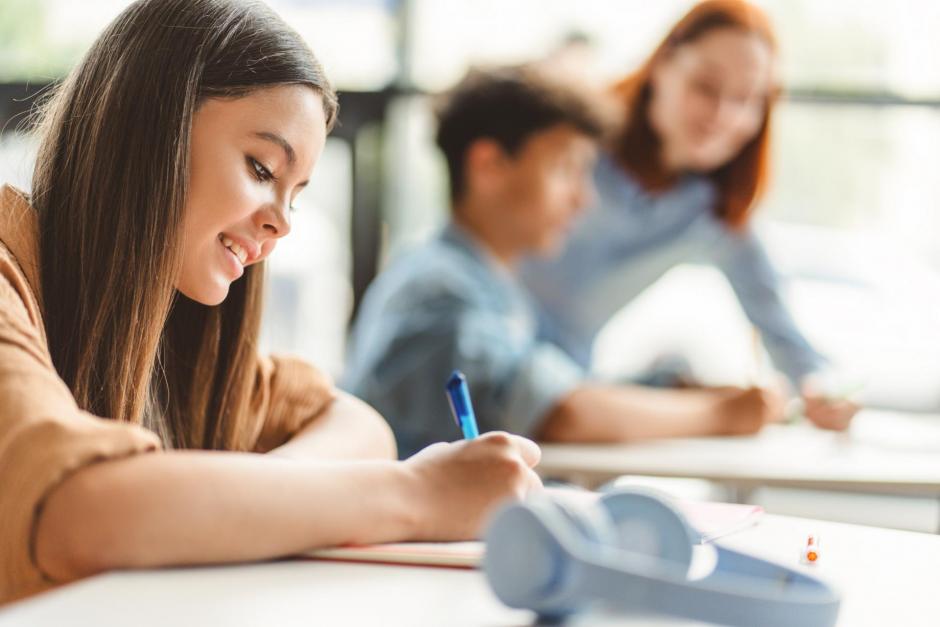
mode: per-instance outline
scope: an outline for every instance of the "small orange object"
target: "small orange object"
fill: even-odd
[[[819,558],[819,540],[818,536],[810,535],[807,540],[806,546],[804,548],[801,555],[801,562],[806,563],[815,563]]]

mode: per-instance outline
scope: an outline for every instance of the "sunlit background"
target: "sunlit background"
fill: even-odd
[[[786,294],[801,327],[852,384],[863,384],[863,400],[882,407],[940,412],[940,58],[934,42],[940,27],[940,3],[930,0],[762,0],[779,30],[786,97],[776,121],[775,166],[772,191],[760,210],[759,228],[787,284]],[[630,72],[692,3],[686,0],[336,0],[275,0],[269,3],[307,39],[341,92],[341,135],[331,140],[308,191],[299,199],[292,237],[282,242],[270,265],[271,280],[264,340],[269,349],[302,354],[337,375],[342,371],[346,328],[358,295],[389,256],[431,234],[447,214],[445,169],[433,146],[428,94],[451,85],[470,65],[518,62],[549,57],[568,41],[581,41],[573,58],[586,78],[603,82]],[[741,382],[755,367],[749,327],[723,275],[710,268],[683,265],[671,272],[612,320],[599,338],[596,367],[600,373],[619,376],[640,369],[663,352],[683,352],[706,382]],[[103,27],[128,3],[123,0],[0,0],[0,96],[22,98],[68,71]],[[11,120],[0,135],[0,179],[28,188],[35,143]]]

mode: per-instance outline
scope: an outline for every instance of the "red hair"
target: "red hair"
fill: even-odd
[[[624,125],[613,141],[612,150],[620,165],[631,172],[647,190],[656,191],[668,188],[675,180],[675,175],[666,169],[660,157],[660,141],[650,123],[648,110],[651,94],[651,73],[656,64],[681,46],[695,41],[707,33],[717,29],[734,28],[756,36],[768,45],[772,53],[776,55],[777,43],[769,18],[762,10],[743,0],[705,0],[690,10],[673,28],[639,69],[613,86],[612,93],[625,112]],[[775,88],[768,96],[763,123],[758,132],[732,160],[706,175],[715,183],[718,193],[713,211],[730,228],[739,229],[746,225],[753,211],[754,206],[766,187],[769,175],[770,123],[778,92]]]

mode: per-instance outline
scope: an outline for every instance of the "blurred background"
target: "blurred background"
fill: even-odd
[[[785,98],[776,120],[775,169],[771,191],[760,210],[758,226],[787,285],[787,297],[802,329],[853,381],[864,384],[863,401],[876,407],[940,412],[940,57],[933,42],[940,27],[940,4],[932,0],[756,0],[774,19],[781,42]],[[446,168],[434,149],[430,94],[450,86],[473,64],[513,63],[555,56],[595,81],[610,81],[632,70],[692,4],[689,0],[272,0],[269,4],[306,38],[340,92],[341,120],[294,218],[294,231],[272,259],[264,343],[267,349],[300,354],[337,375],[342,371],[346,329],[359,296],[390,255],[426,237],[444,220],[447,205]],[[662,352],[682,352],[706,382],[729,383],[745,381],[754,363],[750,328],[723,275],[707,267],[683,266],[672,271],[612,320],[598,340],[597,371],[620,376],[640,369]],[[22,124],[33,93],[67,73],[98,33],[128,2],[121,0],[0,0],[0,180],[28,189],[35,146]],[[915,517],[936,517],[937,502],[920,502]]]

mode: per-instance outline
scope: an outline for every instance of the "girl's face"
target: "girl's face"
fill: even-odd
[[[290,231],[290,214],[292,201],[306,185],[325,144],[326,122],[321,98],[312,88],[300,84],[265,88],[235,99],[207,99],[194,115],[190,151],[190,179],[184,214],[183,261],[176,287],[184,296],[206,305],[217,305],[226,298],[231,283],[241,277],[246,266],[259,262],[269,255],[279,239]]]
[[[652,72],[652,94],[649,109],[650,123],[661,140],[663,162],[670,170],[708,172],[727,164],[754,138],[763,125],[770,92],[773,87],[773,54],[764,40],[755,35],[731,27],[716,29],[689,43],[681,45],[655,65]]]

